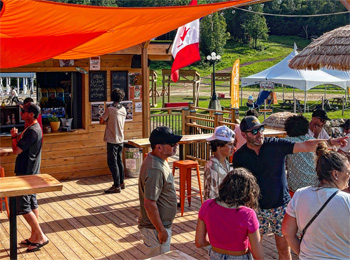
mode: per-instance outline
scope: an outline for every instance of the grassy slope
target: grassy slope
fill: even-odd
[[[230,68],[236,59],[240,59],[241,65],[240,76],[243,77],[257,73],[274,65],[287,56],[293,49],[294,41],[297,45],[299,50],[303,49],[310,42],[302,38],[294,36],[290,37],[282,36],[270,36],[267,41],[260,41],[261,45],[265,47],[260,51],[252,49],[249,46],[233,42],[229,42],[226,47],[225,52],[222,56],[222,60],[215,66],[217,71]],[[190,66],[185,69],[194,69],[198,71],[202,78],[202,85],[206,86],[210,85],[210,74],[212,71],[212,66],[198,64],[202,66]],[[350,118],[350,110],[345,112],[343,117],[341,111],[328,112],[331,118]],[[171,102],[192,102],[192,97],[176,96],[171,95]],[[208,107],[209,101],[209,97],[202,97],[199,101],[200,107]],[[162,84],[161,69],[156,69],[159,76],[157,81],[158,89]],[[344,91],[342,90],[330,88],[326,93],[338,93],[343,95]],[[229,107],[230,103],[228,99],[221,99],[221,105],[225,107]],[[163,69],[171,67],[171,63],[162,63],[161,66],[154,66],[163,68]],[[243,116],[248,107],[242,106],[240,109],[240,116]],[[320,87],[309,91],[316,92],[324,92],[324,87]],[[210,87],[201,87],[201,91],[210,91]],[[217,89],[218,93],[222,89],[226,89],[228,88],[218,86]],[[170,84],[174,87],[181,87],[183,84]],[[285,92],[293,92],[292,88],[286,88]],[[161,107],[161,98],[158,98],[158,107]],[[310,119],[311,117],[311,113],[306,113],[305,116]],[[276,88],[275,91],[282,91],[282,88]],[[302,90],[296,90],[296,92],[303,92]],[[245,104],[247,100],[243,100],[243,104]],[[251,64],[245,66],[246,62]],[[219,81],[216,85],[220,85]]]

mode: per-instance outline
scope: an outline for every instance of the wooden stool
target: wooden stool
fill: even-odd
[[[191,197],[200,194],[201,203],[203,203],[201,184],[199,169],[198,162],[190,160],[182,160],[180,161],[174,161],[173,164],[173,175],[175,175],[175,169],[179,167],[180,173],[180,196],[181,212],[181,216],[183,216],[185,199],[186,198],[188,199],[189,207],[191,204]],[[193,190],[191,186],[191,172],[193,168],[196,169],[199,187],[199,192],[194,194],[191,194],[192,190]],[[187,195],[185,195],[185,182],[187,182]]]
[[[3,212],[3,200],[5,203],[5,205],[8,217],[8,218],[10,217],[9,213],[10,214],[8,203],[8,199],[7,197],[1,198],[0,196],[0,212]],[[0,167],[0,178],[3,177],[5,177],[4,168],[2,167]]]

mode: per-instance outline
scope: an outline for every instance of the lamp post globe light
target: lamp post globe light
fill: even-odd
[[[217,97],[216,93],[215,82],[215,64],[217,61],[218,63],[221,58],[221,56],[216,54],[217,53],[213,52],[209,55],[207,56],[207,60],[212,64],[213,68],[213,73],[212,84],[213,88],[212,89],[213,91],[212,96],[210,100],[208,108],[211,109],[218,110],[222,110],[220,102]]]

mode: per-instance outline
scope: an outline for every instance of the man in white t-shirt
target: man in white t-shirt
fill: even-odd
[[[347,119],[344,124],[343,124],[339,126],[343,127],[344,131],[344,135],[349,137],[350,139],[350,119]],[[346,146],[342,147],[339,148],[338,152],[342,153],[347,156],[348,159],[350,159],[350,143],[348,142]]]
[[[327,115],[327,113],[323,110],[315,110],[312,115],[312,119],[309,124],[309,129],[308,134],[310,137],[314,137],[316,139],[329,139],[330,137],[327,133],[324,128],[324,126],[327,120],[331,120],[330,119]]]

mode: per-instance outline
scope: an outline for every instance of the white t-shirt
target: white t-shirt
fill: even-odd
[[[327,139],[327,141],[330,137],[327,133],[323,127],[317,139]],[[309,128],[308,133],[307,135],[311,137],[314,137],[314,134]]]
[[[339,149],[345,152],[350,152],[350,133],[347,133],[349,134],[345,135],[349,137],[347,140],[347,145],[343,147],[340,147]]]
[[[124,142],[124,127],[126,115],[126,110],[124,106],[122,106],[118,108],[114,106],[109,106],[106,110],[104,114],[102,115],[102,119],[107,122],[105,131],[104,140],[105,141],[109,143],[115,144],[119,144]]]
[[[308,228],[304,236],[300,246],[300,253],[299,257],[301,260],[306,259],[314,260],[327,259],[350,259],[350,194],[340,191],[337,195],[333,197],[319,215]],[[306,187],[297,190],[288,205],[286,213],[295,218],[300,231],[302,230],[330,196],[338,189],[334,188],[325,188]]]

